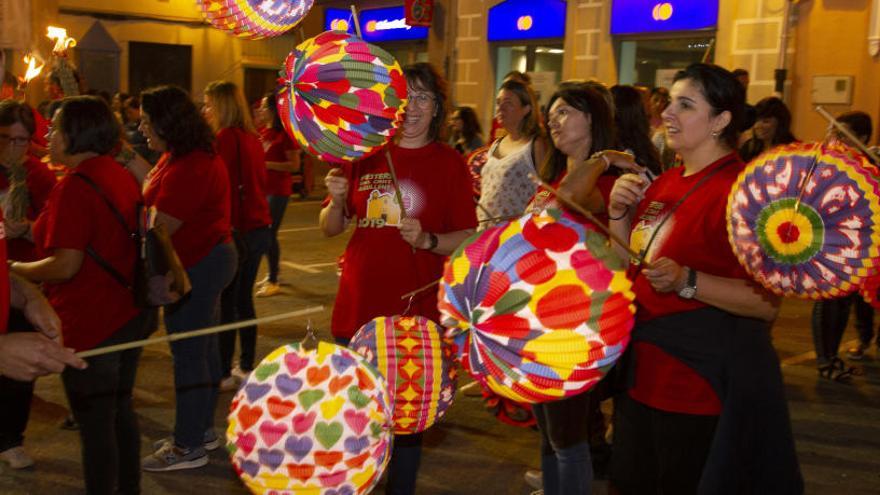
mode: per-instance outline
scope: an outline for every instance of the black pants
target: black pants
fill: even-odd
[[[28,422],[34,388],[34,381],[20,382],[0,375],[0,428],[0,452],[23,445],[24,433]],[[19,310],[10,307],[10,311],[7,328],[9,332],[34,331],[33,327],[25,318],[23,313]]]
[[[81,454],[86,488],[89,495],[140,494],[140,437],[138,421],[132,406],[132,395],[141,348],[103,355],[87,358],[88,366],[84,371],[68,368],[62,373],[62,378],[74,418],[80,424]],[[145,310],[126,324],[100,345],[100,347],[141,339],[148,333],[147,324],[150,318],[149,312],[155,310]]]
[[[615,397],[614,432],[611,466],[611,481],[621,495],[642,495],[646,494],[671,495],[687,495],[696,493],[713,438],[718,417],[672,413],[655,409],[633,400],[625,391]]]
[[[855,306],[856,326],[861,341],[866,344],[870,343],[872,333],[874,311],[872,306],[863,300],[859,294],[853,294],[842,298],[819,301],[814,304],[812,315],[812,331],[818,365],[828,364],[832,359],[838,355],[839,347],[849,319],[851,307]]]
[[[272,230],[268,226],[242,233],[246,253],[239,253],[239,263],[234,279],[224,290],[221,296],[221,323],[231,323],[255,318],[254,299],[254,287],[259,266],[262,258],[268,251],[272,235]],[[257,326],[249,326],[236,330],[219,333],[218,338],[222,377],[230,377],[237,334],[240,339],[240,368],[245,371],[253,371],[255,359],[257,335]]]

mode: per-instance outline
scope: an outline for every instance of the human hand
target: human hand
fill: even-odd
[[[423,231],[419,220],[412,218],[404,218],[400,221],[399,228],[402,238],[414,248],[421,249],[425,248],[427,243],[427,234]]]
[[[22,219],[20,222],[11,218],[4,218],[4,224],[6,237],[10,239],[17,238],[26,237],[30,229],[30,222],[26,219]]]
[[[635,174],[629,173],[621,176],[615,182],[609,197],[608,213],[610,217],[615,218],[620,217],[629,210],[634,211],[636,206],[644,197],[644,190],[646,183],[645,179]]]
[[[38,333],[28,332],[19,332],[4,335],[0,335],[0,374],[18,381],[31,381],[38,377],[52,373],[60,373],[67,365],[81,370],[86,367],[86,363],[75,355],[72,349],[68,349]]]
[[[651,262],[649,266],[643,269],[642,273],[650,283],[654,290],[661,293],[676,292],[681,290],[686,282],[687,274],[683,267],[676,262],[668,258],[664,257]]]
[[[331,206],[340,207],[345,204],[349,186],[349,182],[343,175],[342,168],[332,168],[325,178],[325,183],[328,193],[331,197]]]
[[[34,328],[47,337],[54,340],[60,341],[61,331],[61,320],[46,298],[38,290],[27,293],[27,299],[22,310],[26,319],[34,326]]]

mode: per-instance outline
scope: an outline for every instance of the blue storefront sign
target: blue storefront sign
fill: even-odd
[[[406,26],[404,6],[387,8],[359,10],[358,14],[363,38],[366,42],[379,42],[417,40],[427,39],[429,27]],[[355,33],[351,11],[344,9],[326,8],[325,13],[325,30],[340,30]]]
[[[718,0],[677,0],[669,1],[647,0],[613,0],[611,16],[611,34],[616,35],[654,33],[702,30],[713,29],[717,27],[718,17]]]
[[[542,1],[528,0],[508,0],[489,9],[488,20],[488,40],[493,42],[551,38],[561,38],[565,37],[566,1],[562,0],[546,0]]]

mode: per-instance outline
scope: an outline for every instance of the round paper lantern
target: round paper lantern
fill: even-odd
[[[253,40],[279,36],[296,26],[312,8],[314,0],[199,0],[198,2],[204,16],[214,27],[228,32],[240,38]]]
[[[579,222],[569,214],[554,210],[545,210],[486,230],[470,238],[447,260],[440,288],[440,307],[443,325],[449,328],[447,336],[453,338],[462,350],[463,365],[476,380],[496,393],[512,400],[527,403],[554,401],[584,392],[597,383],[619,358],[628,343],[634,320],[634,295],[622,265],[612,253],[605,237],[593,228]]]
[[[407,85],[400,65],[387,51],[342,31],[328,31],[303,42],[287,58],[284,65],[285,88],[279,93],[278,110],[287,131],[309,153],[322,160],[332,163],[346,163],[364,158],[377,151],[392,138],[401,119],[406,101]]]
[[[309,351],[296,344],[280,347],[267,356],[245,381],[233,399],[228,420],[227,445],[234,468],[250,490],[256,494],[368,494],[378,481],[389,459],[392,423],[387,391],[382,377],[362,356],[341,346],[321,342],[316,350]]]
[[[387,380],[394,407],[394,434],[412,434],[426,430],[444,415],[453,401],[457,382],[456,369],[453,362],[452,349],[441,340],[442,327],[423,317],[390,316],[377,318],[364,325],[353,338],[349,346],[367,358]]]

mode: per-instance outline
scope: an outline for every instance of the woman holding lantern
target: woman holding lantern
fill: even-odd
[[[636,261],[618,247],[621,260],[628,260],[637,304],[637,321],[632,334],[632,344],[621,366],[626,387],[616,398],[611,480],[622,494],[651,493],[801,493],[803,489],[793,443],[778,361],[770,340],[769,323],[775,319],[781,301],[753,281],[738,262],[727,239],[726,212],[728,194],[743,165],[736,152],[737,132],[744,113],[746,95],[732,73],[717,66],[695,63],[676,75],[671,91],[672,103],[662,112],[668,145],[680,155],[684,165],[667,171],[652,183],[632,173],[616,180],[607,206],[612,230],[620,237],[629,238],[632,249],[643,257]]]
[[[439,320],[436,288],[419,292],[409,300],[401,297],[436,280],[441,276],[445,258],[475,229],[476,221],[470,190],[471,180],[463,160],[457,152],[443,143],[448,98],[446,82],[430,64],[420,63],[404,68],[408,92],[408,102],[398,141],[379,153],[346,168],[333,170],[325,180],[329,195],[320,214],[320,226],[326,236],[331,237],[342,233],[353,220],[357,224],[345,251],[341,278],[330,328],[338,343],[346,344],[360,327],[375,317],[408,314],[420,315],[435,321]],[[396,437],[388,477],[386,494],[414,494],[421,449],[421,434]]]

